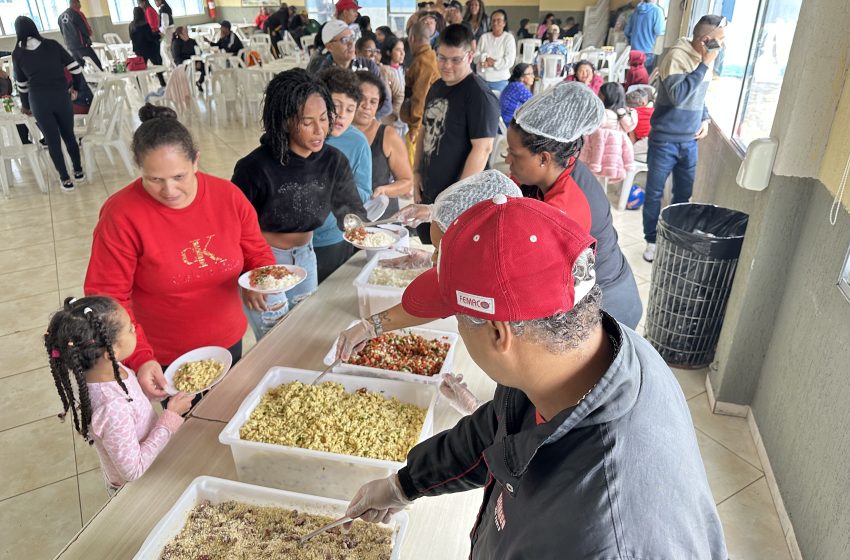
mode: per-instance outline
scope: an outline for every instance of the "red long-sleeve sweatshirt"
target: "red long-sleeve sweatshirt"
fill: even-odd
[[[124,363],[136,371],[141,364],[153,359],[162,364],[168,364],[187,351],[209,345],[230,347],[241,339],[246,329],[246,318],[243,312],[237,282],[241,272],[274,263],[272,252],[261,233],[256,212],[240,190],[227,180],[197,172],[198,190],[195,200],[185,209],[172,209],[160,204],[145,192],[140,178],[108,199],[104,204],[94,231],[92,251],[84,287],[86,295],[107,295],[116,299],[127,309],[137,328],[137,349]]]

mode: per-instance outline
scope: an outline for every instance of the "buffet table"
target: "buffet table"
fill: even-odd
[[[201,474],[236,480],[236,472],[230,449],[219,443],[218,436],[248,394],[272,366],[284,366],[321,371],[325,367],[321,361],[337,336],[357,315],[356,291],[351,282],[366,263],[365,253],[360,252],[321,285],[317,293],[301,304],[253,348],[243,358],[191,413],[190,417],[142,478],[125,486],[92,518],[56,558],[97,558],[130,559],[138,550],[152,528],[162,518],[193,479]],[[469,557],[469,533],[475,521],[481,501],[481,490],[454,495],[419,499],[409,510],[410,522],[402,550],[403,559],[459,559]],[[481,398],[491,398],[496,385],[473,363],[461,341],[455,352],[454,371],[463,374],[473,392]],[[435,410],[435,433],[453,426],[461,416],[441,399]],[[428,325],[432,328],[452,328],[453,318]]]

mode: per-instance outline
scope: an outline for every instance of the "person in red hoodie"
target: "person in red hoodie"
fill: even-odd
[[[625,75],[625,80],[624,87],[627,91],[633,85],[649,84],[649,76],[645,66],[646,56],[643,52],[631,49],[629,59],[629,67]]]
[[[163,367],[189,350],[212,345],[228,348],[236,362],[241,356],[241,342],[248,324],[241,304],[265,307],[264,295],[245,291],[240,299],[237,280],[243,272],[275,263],[271,250],[261,233],[256,212],[243,193],[230,182],[198,171],[198,150],[189,131],[179,122],[173,109],[147,104],[138,111],[142,124],[134,134],[132,148],[142,176],[109,198],[104,204],[94,231],[91,255],[84,286],[86,295],[106,295],[114,298],[127,310],[136,328],[138,341],[134,353],[122,362],[136,372],[141,389],[152,400],[166,397]]]

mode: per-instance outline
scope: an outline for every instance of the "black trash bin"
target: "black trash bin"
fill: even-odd
[[[708,365],[713,360],[749,216],[739,211],[706,204],[686,203],[667,206],[660,214],[657,236],[657,249],[652,269],[652,279],[646,319],[645,338],[653,345],[668,364],[688,368],[698,368]]]

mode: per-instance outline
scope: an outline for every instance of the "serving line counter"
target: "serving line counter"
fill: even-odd
[[[133,558],[150,531],[167,512],[195,477],[205,475],[238,480],[230,449],[219,443],[218,436],[244,400],[272,366],[283,366],[320,371],[324,369],[323,358],[341,331],[357,317],[356,291],[351,283],[366,263],[365,253],[360,252],[320,285],[318,292],[298,306],[251,350],[203,400],[146,473],[139,480],[127,484],[82,529],[57,557],[61,559],[111,558],[116,560]],[[477,515],[481,500],[481,490],[436,498],[420,498],[408,511],[410,521],[402,549],[402,558],[413,560],[439,558],[448,560],[467,558],[469,553],[469,534]],[[472,361],[461,341],[454,355],[454,371],[463,374],[473,392],[481,398],[492,397],[495,385]],[[442,398],[435,408],[435,433],[454,426],[460,416]],[[433,323],[429,327],[445,330],[454,328],[453,318]]]

